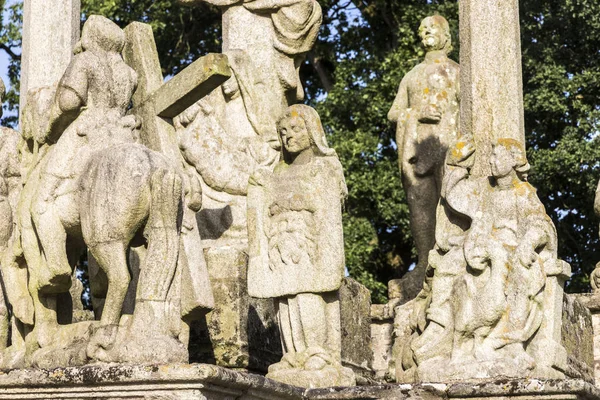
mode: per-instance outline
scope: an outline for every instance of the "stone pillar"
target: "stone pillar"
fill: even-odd
[[[489,162],[491,151],[491,145],[497,138],[511,138],[524,143],[524,120],[522,86],[521,50],[518,0],[460,0],[460,14],[461,116],[461,125],[460,130],[463,134],[472,133],[477,147],[476,163],[473,172],[474,176],[490,176]]]
[[[60,79],[72,57],[74,47],[80,36],[80,0],[24,0],[23,23],[23,41],[20,90],[20,110],[25,105],[27,92],[31,89],[55,84]]]

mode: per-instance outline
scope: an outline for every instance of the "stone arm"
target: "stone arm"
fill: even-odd
[[[595,216],[600,217],[600,181],[599,184],[598,184],[595,196],[594,207]]]
[[[312,3],[313,0],[252,0],[245,3],[244,6],[246,8],[253,11],[275,11],[281,8],[296,5],[302,3]]]
[[[206,3],[217,6],[218,7],[225,7],[240,3],[243,1],[241,0],[177,0],[178,3],[185,6],[195,6],[201,3]]]
[[[407,76],[401,82],[396,97],[388,114],[388,120],[396,124],[396,143],[398,151],[398,161],[400,172],[402,172],[403,159],[405,136],[405,131],[407,115],[407,110],[409,106]]]

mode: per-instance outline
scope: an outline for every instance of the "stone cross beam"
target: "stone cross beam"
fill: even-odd
[[[126,46],[123,53],[125,61],[138,73],[138,86],[132,100],[133,106],[132,113],[142,118],[141,140],[147,146],[163,154],[178,168],[184,172],[185,166],[179,148],[177,134],[173,125],[172,119],[215,89],[228,79],[231,75],[227,57],[221,54],[209,54],[198,59],[167,82],[163,81],[158,54],[151,27],[146,24],[134,22],[125,28],[126,38]],[[185,206],[183,220],[187,221],[182,229],[182,247],[185,259],[180,258],[178,262],[182,265],[182,280],[187,283],[181,287],[181,314],[190,318],[197,318],[205,312],[205,307],[211,307],[214,302],[202,249],[202,245],[194,212]]]
[[[499,138],[508,137],[524,143],[524,123],[520,32],[518,0],[461,0],[459,4],[460,10],[461,120],[460,131],[464,134],[473,134],[477,148],[477,158],[473,173],[477,176],[489,176],[489,158],[492,143]]]
[[[175,130],[172,124],[172,119],[226,81],[231,76],[227,56],[222,54],[209,54],[197,60],[164,84],[158,54],[151,27],[146,24],[135,22],[125,28],[127,42],[124,52],[124,60],[138,73],[138,87],[133,98],[133,108],[132,113],[142,117],[142,142],[151,148],[166,155],[172,160],[180,160],[179,150]]]
[[[20,110],[24,107],[28,90],[40,87],[54,85],[59,81],[71,59],[74,47],[79,39],[81,18],[80,9],[80,0],[25,0],[23,14],[23,41],[20,88]]]

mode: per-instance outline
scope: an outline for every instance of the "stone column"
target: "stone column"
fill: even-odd
[[[80,0],[24,0],[23,31],[23,41],[20,92],[20,110],[25,105],[27,92],[31,89],[55,84],[60,79],[72,57],[74,47],[80,37]]]
[[[460,7],[461,123],[460,131],[464,134],[472,132],[477,148],[477,159],[473,175],[478,176],[490,176],[489,158],[492,143],[499,138],[512,138],[524,143],[524,120],[523,105],[520,30],[518,0],[460,0]]]

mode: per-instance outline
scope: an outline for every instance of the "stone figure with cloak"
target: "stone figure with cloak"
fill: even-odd
[[[255,298],[275,298],[284,354],[280,362],[269,367],[268,377],[284,382],[307,387],[322,387],[354,384],[354,373],[341,365],[340,307],[338,293],[343,278],[345,265],[341,207],[347,192],[341,164],[334,150],[328,147],[318,113],[304,104],[290,107],[278,125],[280,134],[282,159],[273,172],[267,169],[257,171],[250,179],[248,205],[249,250],[248,293]]]

